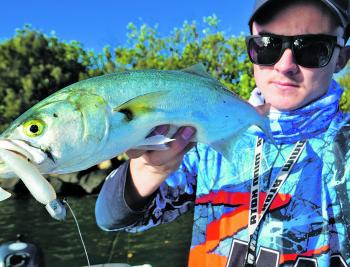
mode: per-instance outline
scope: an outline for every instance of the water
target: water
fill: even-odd
[[[68,198],[68,202],[73,209],[78,220],[89,256],[91,265],[111,262],[116,263],[126,263],[133,265],[150,264],[154,267],[186,266],[190,244],[192,219],[192,214],[185,215],[172,223],[154,228],[142,233],[130,234],[123,232],[104,232],[96,226],[94,215],[95,196],[89,196],[81,198]],[[69,212],[67,218],[63,223],[52,219],[43,206],[32,198],[28,197],[24,199],[9,199],[0,203],[0,243],[14,239],[18,233],[24,234],[24,240],[35,243],[43,250],[46,267],[78,267],[87,265],[85,254],[72,216]]]

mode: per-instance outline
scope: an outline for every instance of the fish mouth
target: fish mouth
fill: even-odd
[[[22,140],[4,139],[0,139],[0,148],[10,151],[25,159],[38,167],[41,173],[48,173],[50,169],[52,169],[54,165],[54,159],[52,155],[49,151],[45,151],[39,148],[35,147],[31,145],[27,142]],[[16,177],[11,168],[0,158],[0,178],[11,178]]]

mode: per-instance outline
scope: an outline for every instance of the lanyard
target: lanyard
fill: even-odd
[[[274,182],[267,192],[265,200],[260,215],[258,210],[259,208],[260,183],[259,183],[262,155],[263,139],[259,137],[257,139],[254,159],[254,163],[253,176],[251,188],[250,207],[249,213],[248,226],[249,240],[248,249],[245,261],[245,266],[255,266],[256,258],[256,251],[257,241],[259,229],[259,225],[280,189],[288,177],[294,165],[297,161],[303,150],[305,146],[306,140],[298,141],[294,147],[289,157],[285,163],[280,170]]]

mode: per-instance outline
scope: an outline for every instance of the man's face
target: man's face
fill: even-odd
[[[331,82],[333,73],[338,70],[337,64],[340,49],[336,47],[329,64],[321,68],[307,68],[297,65],[293,57],[291,49],[286,49],[282,56],[276,64],[272,66],[264,66],[254,65],[254,74],[256,83],[265,98],[266,103],[271,104],[271,107],[282,111],[289,110],[293,110],[303,106],[325,94]],[[297,4],[289,7],[278,14],[273,20],[266,24],[258,25],[255,21],[252,27],[253,35],[257,35],[262,32],[266,32],[280,35],[284,35],[323,34],[337,35],[341,36],[342,32],[342,28],[332,29],[331,25],[330,17],[324,14],[315,6],[304,4]]]

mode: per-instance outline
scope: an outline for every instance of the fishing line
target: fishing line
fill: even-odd
[[[117,233],[112,243],[110,251],[109,256],[107,263],[110,263],[112,259],[115,248],[119,238],[120,232],[117,232]]]
[[[80,238],[83,246],[87,261],[88,265],[88,267],[92,266],[90,264],[90,263],[88,255],[84,241],[82,236],[78,222],[74,213],[72,209],[68,203],[66,199],[63,199],[63,201],[68,207],[70,211],[71,212],[76,224]]]

